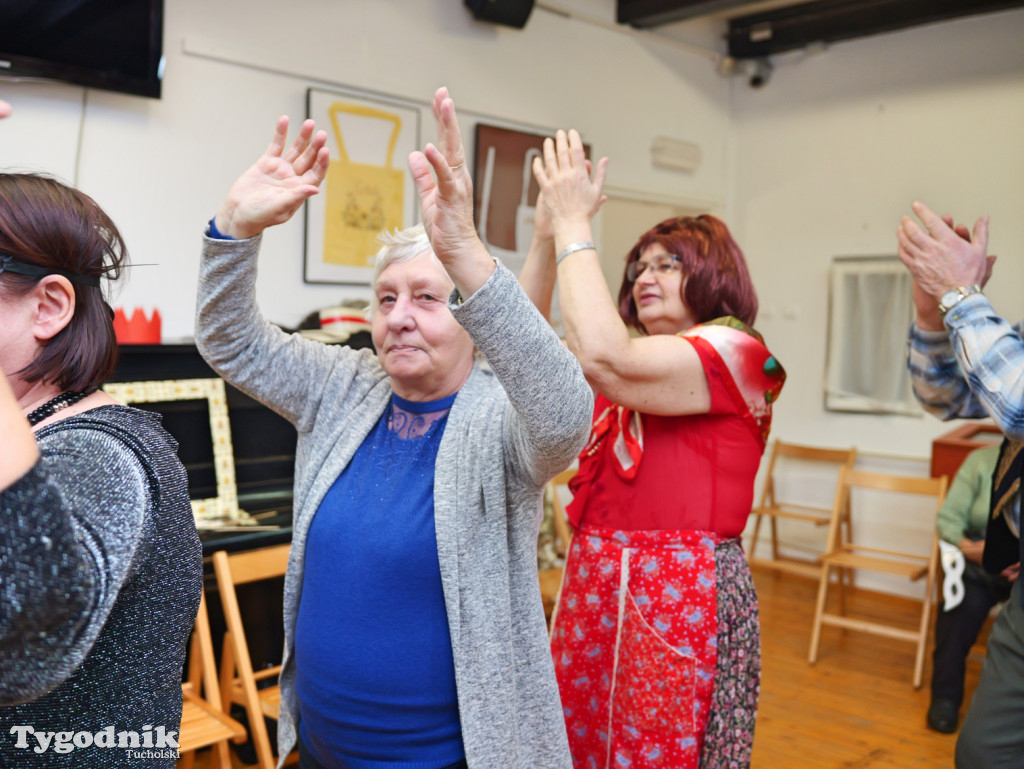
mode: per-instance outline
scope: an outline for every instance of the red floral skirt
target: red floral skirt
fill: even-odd
[[[574,536],[567,561],[559,605],[553,621],[551,645],[575,769],[696,769],[700,763],[715,692],[718,661],[718,588],[716,574],[716,549],[725,539],[713,533],[688,531],[625,531],[583,526]],[[748,762],[759,683],[756,601],[753,597],[753,661],[756,666],[752,683],[746,681],[741,688],[753,688],[753,708],[738,729],[728,726],[729,742],[748,743],[728,748],[727,753],[739,752],[720,765],[743,765],[744,752]],[[735,739],[744,731],[750,732],[745,738]],[[738,545],[731,548],[743,558]],[[745,703],[736,703],[741,714]]]

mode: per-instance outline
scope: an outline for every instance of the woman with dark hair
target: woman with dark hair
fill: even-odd
[[[32,174],[0,174],[0,419],[0,764],[5,766],[174,767],[182,702],[180,683],[186,644],[198,607],[202,576],[201,553],[177,446],[152,413],[121,406],[97,388],[114,368],[117,353],[111,313],[101,291],[101,278],[117,279],[128,257],[116,226],[90,197],[52,179]]]
[[[568,514],[575,528],[552,629],[552,648],[575,767],[743,767],[749,764],[759,687],[760,659],[756,595],[739,539],[751,507],[754,480],[770,427],[771,407],[783,384],[784,373],[752,326],[757,310],[756,296],[741,251],[720,219],[708,216],[671,218],[643,234],[628,256],[617,310],[607,287],[592,239],[590,220],[600,206],[607,159],[600,160],[592,177],[577,132],[559,133],[533,165],[542,192],[537,208],[537,234],[521,280],[542,311],[549,303],[556,275],[566,339],[597,394],[592,433],[580,457]],[[631,338],[628,326],[642,334]]]

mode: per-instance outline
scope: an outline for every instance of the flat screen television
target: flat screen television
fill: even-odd
[[[88,87],[156,98],[160,97],[163,64],[162,45],[164,0],[1,0],[0,5],[0,77],[16,79],[52,79]]]

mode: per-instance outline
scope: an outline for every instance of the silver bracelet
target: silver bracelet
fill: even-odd
[[[592,242],[586,241],[572,243],[563,248],[556,256],[556,265],[561,263],[562,260],[569,255],[579,250],[592,249],[596,250],[596,245]]]

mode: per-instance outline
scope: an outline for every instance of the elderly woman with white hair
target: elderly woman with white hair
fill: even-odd
[[[329,160],[325,134],[307,120],[286,151],[287,118],[281,118],[269,149],[233,186],[204,239],[196,336],[202,354],[223,377],[288,418],[298,431],[292,552],[285,584],[285,646],[278,742],[282,757],[298,743],[303,767],[570,769],[571,765],[537,580],[536,551],[542,489],[547,480],[570,463],[588,435],[592,396],[578,364],[522,292],[514,276],[488,254],[472,223],[472,186],[452,101],[441,88],[433,100],[440,141],[409,157],[425,224],[384,237],[373,284],[372,351],[324,345],[279,331],[261,317],[255,301],[256,261],[262,229],[287,220],[323,181]],[[490,364],[477,365],[475,350]]]

